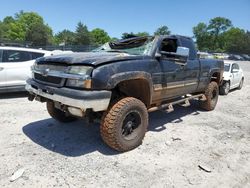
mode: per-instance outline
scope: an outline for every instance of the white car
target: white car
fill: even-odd
[[[235,89],[236,88],[241,89],[243,85],[244,80],[244,76],[243,72],[238,63],[237,63],[233,61],[225,60],[224,63],[223,83],[221,87],[220,85],[220,94],[223,95],[227,95],[231,89]]]
[[[0,93],[6,92],[17,91],[25,91],[24,86],[25,88],[26,81],[30,76],[31,78],[31,70],[30,68],[33,64],[35,60],[36,59],[40,57],[53,55],[51,51],[40,50],[27,48],[11,47],[0,47]]]

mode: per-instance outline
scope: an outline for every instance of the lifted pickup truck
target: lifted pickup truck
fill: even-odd
[[[32,68],[33,78],[27,81],[26,89],[29,93],[29,100],[35,99],[41,102],[46,102],[48,113],[55,119],[61,122],[70,122],[82,118],[93,120],[97,119],[101,120],[100,131],[104,142],[114,149],[120,151],[127,151],[137,147],[141,144],[146,132],[148,124],[148,112],[159,110],[173,111],[173,104],[182,104],[186,106],[190,105],[189,100],[195,98],[201,102],[201,107],[209,111],[214,109],[217,103],[219,90],[218,86],[221,82],[223,73],[224,65],[223,61],[217,60],[198,60],[196,50],[194,44],[191,38],[177,35],[169,36],[139,37],[107,43],[96,50],[88,53],[77,53],[47,57],[43,57],[37,60]]]

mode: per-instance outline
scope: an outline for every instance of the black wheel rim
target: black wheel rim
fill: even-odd
[[[129,113],[128,113],[123,121],[122,130],[122,135],[125,140],[132,140],[137,137],[138,133],[138,130],[141,126],[141,117],[139,113],[140,112],[134,111]]]

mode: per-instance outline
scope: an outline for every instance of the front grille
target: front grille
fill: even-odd
[[[62,78],[51,76],[44,76],[40,74],[36,73],[34,73],[34,78],[39,81],[48,83],[49,84],[60,85],[62,81]]]

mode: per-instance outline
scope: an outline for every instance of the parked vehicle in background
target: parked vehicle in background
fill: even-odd
[[[227,95],[231,89],[235,89],[236,88],[241,89],[243,85],[244,80],[244,76],[243,72],[238,63],[237,63],[233,61],[225,60],[224,63],[223,84],[220,87],[220,94],[223,95]]]
[[[217,59],[228,59],[229,55],[225,53],[213,53],[212,55]]]
[[[231,60],[242,61],[245,59],[239,55],[230,54],[228,58],[228,60]]]
[[[242,54],[244,55],[240,55],[245,59],[243,60],[250,61],[250,56],[246,54]]]
[[[197,52],[198,57],[201,59],[215,59],[214,55],[206,52]]]
[[[45,56],[49,56],[53,53],[50,51],[40,50],[27,48],[13,47],[0,47],[0,93],[7,92],[21,91],[25,91],[25,87],[26,81],[30,76],[31,78],[31,67],[37,58]]]
[[[219,60],[205,59],[200,60],[197,56],[195,45],[191,38],[177,35],[169,36],[139,37],[108,43],[104,45],[94,52],[84,53],[63,54],[63,55],[39,58],[32,67],[33,75],[32,79],[27,80],[26,90],[30,92],[29,100],[36,100],[47,103],[47,112],[56,120],[62,122],[69,122],[74,121],[78,118],[84,118],[91,121],[97,120],[101,120],[100,132],[104,142],[114,149],[120,151],[128,151],[140,145],[145,135],[148,125],[148,112],[159,110],[166,110],[168,113],[174,110],[173,105],[178,104],[185,106],[190,106],[189,100],[196,99],[200,101],[202,108],[209,111],[214,109],[218,101],[219,87],[222,81],[224,65],[223,61]]]

